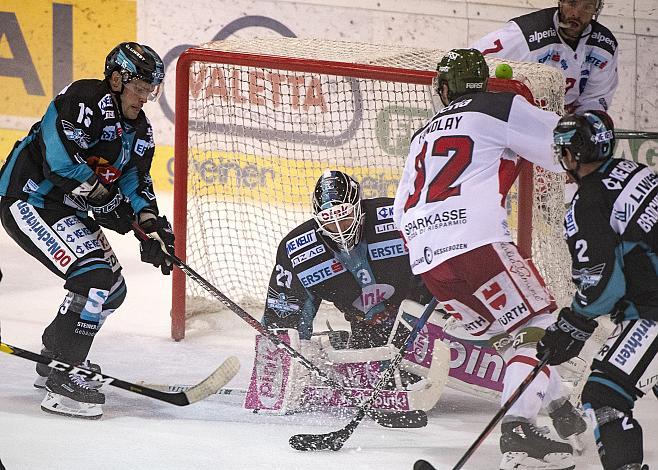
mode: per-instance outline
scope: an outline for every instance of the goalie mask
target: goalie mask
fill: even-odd
[[[568,149],[575,160],[579,163],[601,162],[607,160],[613,156],[614,148],[616,143],[612,119],[604,111],[588,111],[581,115],[570,114],[560,118],[553,133],[554,142],[553,149],[556,160],[564,167],[563,159],[565,155],[565,150]]]
[[[359,183],[343,172],[331,170],[326,170],[316,183],[312,200],[314,218],[321,234],[332,246],[344,252],[349,252],[358,244],[361,238],[364,217],[361,205],[361,193]]]
[[[475,49],[453,49],[447,53],[439,62],[437,66],[437,74],[434,79],[433,86],[435,93],[439,95],[444,105],[447,105],[454,100],[466,94],[485,91],[489,75],[489,68],[481,52]],[[444,86],[447,87],[447,96],[443,95]]]
[[[159,55],[150,47],[133,42],[123,42],[116,46],[106,57],[104,73],[105,77],[109,78],[115,70],[121,74],[123,86],[132,87],[132,91],[145,97],[150,101],[157,101],[162,91],[162,85],[165,75],[163,62]]]

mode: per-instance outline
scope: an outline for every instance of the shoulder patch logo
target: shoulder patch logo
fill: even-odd
[[[76,128],[73,124],[63,119],[62,122],[63,131],[68,140],[74,141],[79,147],[83,149],[87,149],[89,145],[90,141],[90,137],[81,129]]]
[[[572,279],[576,282],[579,287],[578,290],[581,292],[589,288],[597,285],[600,281],[602,277],[602,274],[606,265],[605,262],[592,267],[587,267],[579,269],[572,269]]]

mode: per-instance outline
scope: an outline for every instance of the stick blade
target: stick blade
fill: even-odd
[[[386,412],[375,410],[370,410],[369,415],[381,426],[392,428],[421,428],[427,426],[428,422],[428,418],[426,412],[421,410],[404,411],[396,412]]]
[[[431,464],[425,460],[420,459],[416,461],[414,465],[413,470],[436,470],[436,468]]]
[[[302,434],[294,435],[289,439],[289,443],[292,448],[299,451],[315,451],[330,450],[337,451],[341,449],[344,443],[349,437],[350,433],[346,430],[342,430],[324,434]]]
[[[201,382],[184,392],[190,404],[202,400],[215,393],[230,382],[240,369],[240,361],[234,356],[230,356],[209,376]]]

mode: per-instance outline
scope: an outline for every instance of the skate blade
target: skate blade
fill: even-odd
[[[50,392],[47,393],[41,404],[41,409],[48,413],[70,417],[85,419],[100,419],[103,413],[101,404],[97,404],[78,402],[67,397]]]
[[[556,453],[548,454],[541,460],[530,457],[524,452],[506,452],[503,456],[500,466],[500,470],[573,470],[575,466],[572,455],[565,453]]]

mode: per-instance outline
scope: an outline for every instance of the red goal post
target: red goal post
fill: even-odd
[[[310,216],[310,191],[321,170],[328,167],[345,169],[363,182],[365,197],[394,196],[395,184],[405,162],[408,137],[434,113],[431,87],[435,67],[444,51],[328,41],[271,38],[239,41],[220,41],[187,50],[179,57],[176,69],[175,157],[174,170],[174,228],[177,255],[238,303],[253,307],[255,317],[262,312],[277,247],[283,235]],[[564,208],[562,179],[543,172],[535,172],[527,162],[522,168],[510,210],[519,246],[526,256],[534,251],[534,259],[556,297],[569,294],[568,261],[561,252],[560,227]],[[559,71],[543,65],[509,62],[520,81],[490,78],[489,90],[514,92],[542,107],[561,113],[563,108],[563,79]],[[178,270],[173,270],[172,336],[176,341],[185,337],[186,319],[220,308]],[[501,60],[487,60],[492,72]]]

